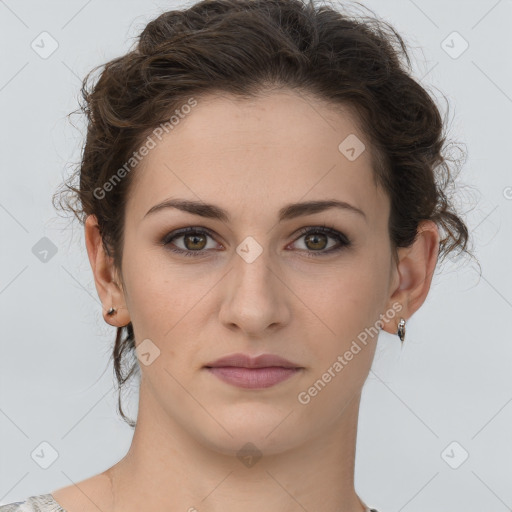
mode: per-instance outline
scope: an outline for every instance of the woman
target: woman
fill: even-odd
[[[69,206],[84,224],[86,245],[105,321],[117,329],[113,361],[120,388],[132,375],[141,374],[137,423],[123,416],[136,430],[127,456],[106,471],[78,483],[27,499],[23,510],[83,512],[206,510],[361,512],[371,510],[354,490],[354,468],[359,402],[381,329],[405,339],[405,323],[426,300],[437,261],[457,249],[467,252],[468,230],[447,199],[442,184],[451,172],[443,157],[443,121],[432,98],[409,74],[401,57],[411,66],[402,39],[388,24],[369,18],[359,22],[335,10],[293,0],[204,0],[186,9],[166,12],[145,27],[134,50],[107,63],[97,83],[89,90],[86,78],[82,89],[89,128],[76,186],[69,184]],[[21,502],[0,507],[1,512],[15,511]],[[128,372],[123,363],[126,356],[133,357]],[[79,199],[80,209],[71,207],[73,198]]]

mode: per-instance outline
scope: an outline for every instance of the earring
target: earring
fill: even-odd
[[[112,307],[107,311],[107,315],[111,316],[112,315],[116,313],[116,309]]]
[[[405,337],[405,320],[402,318],[400,318],[400,321],[398,325],[397,335],[398,335],[400,339],[402,344],[403,344]]]

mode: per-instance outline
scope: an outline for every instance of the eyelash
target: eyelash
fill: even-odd
[[[325,250],[320,250],[316,251],[310,250],[305,251],[308,257],[320,257],[332,254],[340,251],[351,246],[351,241],[344,234],[329,226],[324,225],[313,227],[304,227],[299,232],[299,238],[312,233],[322,233],[328,235],[332,238],[336,239],[340,245],[336,247]],[[201,228],[190,227],[175,231],[166,235],[162,241],[162,245],[167,246],[175,239],[191,234],[199,234],[208,236],[213,238],[211,233]],[[181,255],[193,257],[203,257],[205,250],[191,251],[168,247],[168,250]]]

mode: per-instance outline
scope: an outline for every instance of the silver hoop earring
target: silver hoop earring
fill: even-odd
[[[398,325],[397,335],[398,335],[402,344],[403,344],[405,337],[405,320],[402,318],[400,318],[400,321]]]

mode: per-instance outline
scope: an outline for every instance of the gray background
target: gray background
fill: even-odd
[[[441,92],[449,99],[449,139],[465,143],[469,154],[460,179],[465,184],[458,197],[466,219],[474,235],[476,254],[482,266],[482,278],[471,261],[446,265],[436,273],[428,300],[408,322],[405,347],[401,351],[398,337],[381,332],[373,367],[363,392],[357,445],[356,490],[365,502],[382,512],[403,511],[501,512],[512,509],[512,347],[510,329],[512,314],[512,275],[510,268],[512,209],[511,135],[512,101],[512,2],[508,0],[452,1],[399,0],[363,2],[398,29],[412,49],[416,74],[446,111]],[[3,330],[0,363],[0,505],[56,489],[101,472],[121,458],[129,447],[133,431],[117,417],[112,367],[107,364],[116,330],[104,323],[79,224],[60,219],[51,205],[51,194],[79,157],[84,121],[73,115],[74,129],[65,116],[77,107],[80,80],[92,67],[128,51],[144,24],[162,11],[184,5],[162,1],[0,1],[0,28],[2,64],[0,71],[1,145],[0,221],[1,225],[0,307]],[[57,51],[43,59],[30,45],[45,30],[58,42]],[[45,236],[56,246],[43,263],[34,253]],[[133,418],[136,412],[136,390],[125,397],[125,409]],[[50,463],[53,448],[58,458],[45,470],[41,465]],[[455,470],[460,457],[467,452],[469,458]],[[470,45],[460,56],[463,42],[454,30]]]

